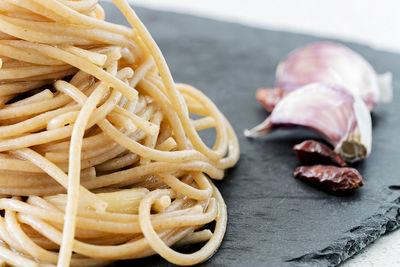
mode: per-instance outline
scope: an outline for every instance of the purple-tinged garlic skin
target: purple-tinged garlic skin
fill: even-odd
[[[372,126],[370,113],[367,107],[360,97],[351,94],[343,88],[337,86],[333,87],[318,83],[314,83],[302,87],[286,95],[276,106],[270,115],[264,122],[250,130],[245,130],[245,136],[250,137],[260,136],[278,128],[289,128],[300,127],[307,128],[317,133],[334,146],[335,152],[339,154],[348,162],[353,162],[366,157],[370,154],[372,141]]]
[[[256,98],[264,107],[267,111],[272,112],[276,105],[286,94],[290,92],[290,91],[285,90],[277,88],[259,88],[256,92]]]
[[[276,83],[275,87],[289,92],[297,89],[302,86],[316,82],[324,84],[328,86],[339,86],[362,98],[371,111],[378,102],[390,102],[392,98],[391,73],[386,73],[379,76],[369,63],[359,54],[344,46],[336,43],[326,42],[318,42],[306,45],[291,52],[287,58],[278,65],[276,73]]]

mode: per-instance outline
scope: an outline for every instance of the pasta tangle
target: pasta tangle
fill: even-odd
[[[239,159],[238,140],[229,122],[210,99],[199,90],[187,84],[176,84],[160,50],[145,27],[125,0],[113,0],[132,27],[128,27],[106,22],[104,11],[96,0],[0,0],[0,210],[5,211],[0,218],[0,261],[15,266],[104,266],[115,260],[143,258],[157,253],[174,264],[189,265],[198,263],[210,257],[221,243],[226,229],[227,213],[224,200],[211,179],[223,179],[225,169],[233,166]],[[199,131],[213,128],[216,133],[214,147],[208,147],[199,135]],[[173,248],[199,242],[206,242],[199,251],[189,254],[179,253]],[[203,228],[215,220],[215,229]]]

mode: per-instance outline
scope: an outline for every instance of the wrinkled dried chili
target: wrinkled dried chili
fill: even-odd
[[[295,169],[294,173],[294,177],[308,182],[328,191],[347,191],[356,189],[363,186],[363,181],[360,173],[356,169],[347,167],[342,167],[319,165],[313,166],[302,166]]]
[[[307,140],[303,142],[294,146],[293,149],[296,154],[297,158],[301,161],[302,164],[307,165],[323,164],[324,165],[335,165],[341,167],[345,167],[347,166],[345,162],[342,157],[326,145],[320,142],[313,140]]]

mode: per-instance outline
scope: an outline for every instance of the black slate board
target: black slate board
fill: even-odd
[[[356,166],[365,177],[365,186],[353,194],[346,196],[334,196],[318,190],[294,179],[292,173],[298,162],[291,149],[293,145],[308,137],[316,137],[307,131],[280,131],[256,140],[249,140],[243,137],[242,131],[261,122],[268,115],[255,100],[254,93],[258,87],[273,86],[275,68],[278,62],[295,48],[321,38],[291,33],[264,30],[185,15],[136,8],[137,12],[163,51],[176,81],[189,83],[203,90],[221,109],[233,125],[240,140],[241,158],[237,166],[227,172],[225,180],[217,183],[228,205],[229,219],[227,233],[221,247],[213,257],[201,265],[208,266],[281,266],[292,265],[321,266],[336,265],[355,253],[386,232],[399,227],[400,191],[389,189],[390,185],[400,185],[399,165],[400,127],[398,116],[400,101],[398,94],[400,71],[400,55],[376,50],[353,43],[344,43],[361,54],[380,72],[391,71],[394,77],[395,98],[393,103],[379,106],[373,113],[373,152],[371,156]],[[119,262],[114,266],[172,266],[157,255],[143,260]],[[108,20],[127,24],[114,6],[104,2]]]

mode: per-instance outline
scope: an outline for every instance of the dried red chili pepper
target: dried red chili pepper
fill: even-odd
[[[271,112],[280,100],[286,95],[288,91],[282,89],[276,88],[261,88],[256,91],[256,98],[264,107],[267,111]]]
[[[322,165],[316,165],[314,166],[302,166],[295,169],[294,173],[294,177],[311,183],[319,187],[328,191],[347,191],[356,189],[363,186],[363,181],[360,173],[356,169],[347,167],[326,166]]]
[[[345,162],[342,157],[326,145],[317,141],[313,140],[307,140],[303,142],[294,146],[293,149],[295,152],[297,157],[301,162],[302,164],[307,165],[321,164],[326,165],[334,165],[342,167],[346,167],[347,166]]]

